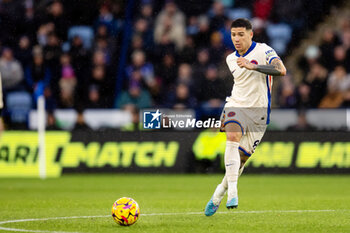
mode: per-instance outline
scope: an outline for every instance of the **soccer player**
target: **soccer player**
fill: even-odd
[[[232,91],[231,96],[226,98],[226,102],[221,116],[222,126],[221,130],[226,132],[225,166],[226,171],[223,180],[217,187],[212,197],[206,206],[205,211],[205,215],[210,216],[216,212],[227,190],[228,196],[226,206],[229,210],[238,207],[238,195],[237,186],[238,178],[243,171],[244,164],[253,153],[263,136],[270,118],[272,76],[282,76],[286,75],[286,69],[282,61],[274,50],[266,44],[252,41],[253,34],[251,22],[246,19],[240,18],[233,21],[231,25],[231,38],[236,50],[236,51],[227,56],[226,61],[231,72],[234,78],[234,85]]]

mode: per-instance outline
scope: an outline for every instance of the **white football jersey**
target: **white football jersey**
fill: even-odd
[[[260,72],[246,69],[247,68],[240,68],[237,64],[237,60],[241,55],[236,51],[227,56],[226,61],[231,72],[234,78],[234,85],[232,91],[231,96],[226,99],[227,102],[225,107],[250,108],[263,109],[266,113],[266,124],[268,124],[269,120],[271,101],[272,76],[264,74]],[[263,43],[257,43],[253,41],[251,46],[243,56],[251,62],[258,65],[269,65],[273,59],[280,59],[276,52],[269,46]]]

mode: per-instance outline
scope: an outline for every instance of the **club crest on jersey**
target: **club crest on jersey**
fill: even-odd
[[[250,62],[256,65],[258,65],[258,62],[255,60],[251,60]]]
[[[226,115],[228,115],[228,117],[232,117],[235,116],[235,112],[230,112]]]

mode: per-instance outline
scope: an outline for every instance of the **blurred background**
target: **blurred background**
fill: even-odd
[[[288,73],[285,77],[274,79],[271,122],[267,133],[248,167],[253,172],[350,172],[350,148],[348,131],[350,127],[349,109],[350,103],[350,5],[348,1],[332,0],[228,0],[206,1],[152,0],[100,0],[0,0],[0,69],[3,85],[4,104],[3,117],[5,130],[0,141],[0,176],[36,176],[38,161],[38,143],[36,131],[38,127],[37,100],[42,94],[45,98],[46,120],[46,157],[52,171],[52,177],[65,172],[88,171],[124,171],[213,172],[220,171],[224,149],[224,136],[215,132],[199,131],[185,132],[141,132],[140,113],[141,109],[164,109],[178,113],[191,113],[198,119],[219,118],[225,99],[232,89],[233,80],[226,63],[226,56],[234,51],[230,36],[230,26],[233,19],[243,17],[250,19],[253,25],[255,41],[266,43],[275,49],[286,65]],[[22,165],[14,169],[11,162]],[[23,171],[23,165],[29,172]]]

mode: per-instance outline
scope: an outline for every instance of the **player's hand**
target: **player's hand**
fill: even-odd
[[[237,60],[237,63],[240,68],[245,68],[249,70],[253,70],[254,69],[256,65],[252,63],[248,62],[250,61],[248,60],[247,59],[243,57],[239,57]]]

